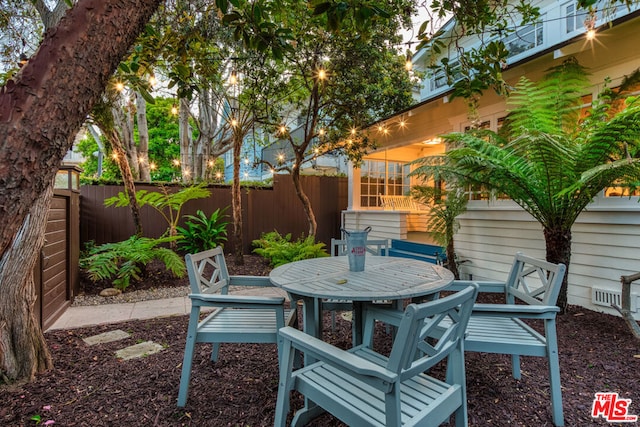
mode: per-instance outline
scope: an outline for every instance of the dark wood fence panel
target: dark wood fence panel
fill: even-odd
[[[63,190],[55,190],[49,210],[45,232],[45,242],[41,250],[39,259],[35,268],[34,277],[37,289],[37,297],[36,310],[41,326],[45,331],[59,317],[70,304],[78,286],[79,228],[79,194],[73,191]]]
[[[252,240],[259,238],[261,233],[276,230],[282,234],[291,233],[294,238],[308,234],[309,227],[303,207],[295,192],[291,177],[287,175],[276,175],[273,188],[243,188],[242,192],[244,253],[250,253]],[[104,207],[104,199],[115,195],[122,190],[122,186],[81,186],[81,242],[93,241],[98,244],[125,240],[135,233],[130,208]],[[339,235],[340,219],[341,211],[347,208],[347,179],[343,177],[301,176],[303,187],[311,201],[318,224],[317,239],[328,244],[331,238]],[[229,251],[235,248],[231,215],[231,188],[226,186],[210,186],[211,198],[186,202],[181,214],[195,214],[198,208],[208,215],[216,209],[228,207],[228,241],[225,246]],[[149,207],[143,207],[141,213],[144,236],[159,237],[167,230],[167,222],[157,212]],[[159,191],[158,186],[141,184],[136,186],[137,190]],[[178,191],[180,186],[170,186],[169,191]]]

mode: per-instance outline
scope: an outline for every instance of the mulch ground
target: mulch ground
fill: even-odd
[[[176,408],[176,402],[187,324],[187,316],[179,316],[77,329],[52,331],[45,334],[56,366],[51,371],[38,375],[35,381],[27,384],[0,387],[0,426],[30,426],[38,424],[31,418],[39,416],[41,425],[50,420],[61,426],[267,426],[273,424],[278,381],[276,345],[223,345],[218,363],[209,362],[209,345],[200,345],[195,356],[188,402],[184,409]],[[565,420],[566,426],[609,425],[606,420],[591,418],[591,406],[596,392],[617,392],[621,398],[630,399],[629,414],[640,414],[640,342],[635,340],[622,319],[572,306],[568,313],[558,316],[558,328]],[[522,357],[522,380],[511,378],[510,358],[501,355],[466,353],[466,359],[470,426],[552,426],[545,358]],[[161,352],[142,358],[124,361],[115,357],[116,350],[148,339],[165,346]],[[338,317],[336,329],[331,331],[328,315],[325,319],[325,340],[344,348],[350,345],[350,323]],[[131,334],[130,338],[111,343],[89,346],[84,343],[83,338],[119,328]],[[326,415],[312,422],[311,426],[342,426],[333,417]],[[388,346],[389,338],[381,327],[377,341]],[[301,406],[301,399],[294,395],[293,410]],[[259,263],[245,268],[244,274],[251,274]],[[441,376],[442,366],[435,370]]]

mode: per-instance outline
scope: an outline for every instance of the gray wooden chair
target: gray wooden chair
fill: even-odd
[[[566,270],[565,264],[555,264],[529,257],[517,252],[506,282],[476,281],[455,281],[449,289],[458,291],[472,283],[480,284],[479,292],[496,292],[505,294],[505,304],[475,304],[466,332],[465,351],[507,354],[512,355],[512,374],[515,379],[520,379],[520,356],[547,357],[553,422],[557,426],[564,426],[556,326],[556,314],[560,311],[556,304]],[[541,321],[544,325],[544,333],[539,333],[524,321]]]
[[[279,328],[297,323],[296,309],[284,309],[285,297],[275,297],[229,294],[230,286],[251,287],[264,287],[273,286],[268,277],[252,276],[229,276],[222,248],[219,247],[196,254],[189,254],[185,256],[191,291],[189,296],[192,305],[187,334],[177,405],[181,407],[185,406],[187,400],[194,350],[197,343],[213,343],[211,361],[217,361],[220,343],[276,343],[280,354],[281,348],[277,332]],[[214,308],[200,321],[201,310],[208,307]]]
[[[329,299],[322,300],[322,311],[317,312],[330,311],[331,313],[331,326],[332,330],[335,330],[335,325],[336,313],[339,311],[352,311],[353,307],[352,303],[349,301]],[[365,250],[370,254],[377,256],[388,256],[389,252],[389,239],[367,239],[365,242]],[[347,243],[346,239],[338,239],[332,238],[330,246],[330,256],[347,256]]]
[[[446,290],[458,291],[474,283],[479,285],[479,292],[498,293],[505,294],[505,304],[475,304],[467,327],[464,343],[465,351],[507,354],[512,355],[512,374],[515,379],[521,379],[520,364],[520,356],[533,356],[546,357],[548,361],[552,418],[556,426],[564,426],[556,326],[556,316],[559,310],[556,304],[566,270],[565,264],[555,264],[529,257],[519,252],[515,256],[514,261],[506,281],[470,281],[456,280]],[[391,325],[399,325],[401,317],[396,310],[389,310],[385,322]],[[539,333],[524,321],[542,321],[544,333]],[[431,332],[435,338],[445,332],[446,318],[440,326]]]
[[[296,412],[292,425],[303,425],[325,411],[330,413],[348,425],[359,426],[396,426],[407,425],[438,426],[454,413],[456,426],[467,426],[467,415],[463,336],[470,313],[477,294],[477,285],[471,285],[464,290],[441,299],[419,304],[411,304],[405,309],[389,358],[371,349],[375,319],[383,320],[394,311],[372,305],[367,306],[364,313],[365,328],[363,344],[346,351],[340,349],[291,327],[280,329],[280,336],[284,339],[274,426],[284,426],[290,407],[290,393],[293,389],[305,396],[305,407]],[[447,372],[445,381],[428,376],[428,369],[446,358]],[[296,351],[300,351],[317,362],[293,371]],[[428,336],[445,318],[449,320],[440,339],[433,341]]]

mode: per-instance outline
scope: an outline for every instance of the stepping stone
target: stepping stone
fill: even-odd
[[[84,342],[90,346],[98,344],[113,342],[127,338],[131,335],[130,334],[121,330],[115,330],[99,334],[94,336],[88,337],[83,339]]]
[[[125,360],[141,357],[145,357],[152,354],[160,352],[163,348],[163,346],[159,344],[155,343],[151,341],[147,341],[127,347],[116,352],[116,357]]]

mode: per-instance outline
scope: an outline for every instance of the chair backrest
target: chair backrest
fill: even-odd
[[[566,267],[563,263],[556,264],[527,256],[517,251],[511,270],[507,279],[506,295],[508,304],[513,304],[517,298],[531,305],[544,305],[551,306],[555,306],[566,271]]]
[[[221,247],[216,248],[194,254],[186,254],[185,259],[190,285],[191,293],[213,294],[217,293],[224,294],[228,293],[229,276],[223,251]]]
[[[395,338],[388,362],[387,369],[399,374],[402,379],[410,378],[430,368],[454,351],[462,352],[462,343],[467,325],[478,291],[478,284],[472,284],[462,290],[443,298],[419,304],[411,303],[406,308]],[[436,328],[445,328],[444,333],[440,335],[434,333]],[[449,322],[441,323],[444,318],[448,318]],[[437,340],[432,336],[440,336]]]
[[[388,239],[369,239],[365,241],[365,247],[366,251],[374,255],[380,256],[382,255],[387,256],[389,252],[389,243]],[[330,248],[331,252],[330,253],[331,256],[347,256],[347,243],[346,239],[338,239],[332,238]]]

